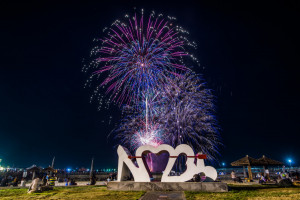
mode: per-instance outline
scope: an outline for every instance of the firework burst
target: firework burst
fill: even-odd
[[[159,144],[171,144],[174,148],[180,144],[189,144],[197,152],[201,152],[207,155],[209,160],[215,160],[218,153],[218,147],[221,143],[218,131],[218,124],[214,115],[215,111],[214,102],[214,97],[209,89],[207,89],[204,81],[192,72],[188,72],[181,77],[176,78],[168,85],[155,96],[148,101],[139,104],[139,109],[136,109],[137,106],[127,106],[123,107],[123,111],[124,117],[120,126],[115,133],[122,143],[130,149],[134,150],[140,146],[145,144],[156,146]],[[150,108],[156,112],[147,111]]]
[[[140,99],[142,93],[154,93],[162,88],[171,81],[174,77],[178,76],[183,72],[189,69],[183,64],[185,59],[190,58],[198,62],[196,58],[191,55],[187,52],[188,47],[197,47],[194,43],[188,41],[185,35],[189,33],[178,26],[173,25],[175,18],[171,17],[164,18],[161,14],[157,16],[153,11],[148,18],[145,18],[142,11],[141,17],[125,15],[127,21],[123,22],[116,20],[110,27],[105,29],[107,36],[99,40],[102,44],[94,48],[91,53],[93,60],[84,70],[93,69],[92,74],[87,83],[88,84],[95,78],[100,78],[100,75],[104,75],[104,79],[102,79],[100,84],[96,87],[95,94],[101,94],[101,88],[105,89],[105,95],[109,95],[108,102],[114,102],[120,105],[124,104],[136,104]],[[97,100],[102,101],[102,96]]]
[[[123,106],[122,111],[123,118],[122,118],[120,126],[113,132],[117,134],[117,137],[121,142],[124,145],[129,149],[133,151],[142,145],[148,145],[157,146],[165,142],[166,138],[168,137],[160,127],[162,126],[158,123],[158,117],[161,112],[161,107],[157,106],[159,102],[157,95],[148,95],[145,101],[139,102],[138,106],[134,105],[129,105]]]
[[[199,64],[198,60],[188,52],[190,48],[196,48],[195,43],[189,42],[186,36],[188,32],[181,27],[176,25],[173,17],[163,17],[161,14],[157,15],[153,12],[145,18],[142,10],[141,15],[131,17],[125,14],[126,21],[116,20],[109,28],[105,28],[106,37],[95,41],[100,44],[91,51],[92,62],[83,68],[85,72],[92,72],[87,84],[98,83],[91,99],[97,96],[100,108],[104,102],[108,105],[113,102],[121,106],[123,115],[120,126],[113,131],[124,146],[133,151],[142,145],[148,145],[157,146],[164,143],[175,147],[180,144],[188,143],[197,152],[207,154],[209,160],[215,160],[220,142],[218,131],[218,124],[215,118],[214,97],[201,78],[192,72],[191,67],[187,65],[189,59]]]
[[[218,147],[220,144],[220,139],[218,131],[218,124],[214,115],[215,111],[214,106],[214,97],[209,89],[206,89],[205,83],[196,74],[189,72],[182,78],[176,78],[173,83],[168,85],[162,93],[161,107],[163,107],[162,112],[158,120],[162,130],[168,133],[168,137],[164,142],[175,147],[180,144],[184,144],[186,143],[193,147],[196,152],[201,152],[208,155],[208,159],[215,160],[218,153]]]

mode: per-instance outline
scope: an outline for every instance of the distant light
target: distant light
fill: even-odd
[[[72,169],[70,168],[65,169],[68,171],[66,172],[71,172]]]
[[[223,161],[222,166],[225,166],[225,163]]]
[[[293,161],[290,159],[287,161],[290,163]]]

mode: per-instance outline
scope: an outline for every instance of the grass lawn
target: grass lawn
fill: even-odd
[[[231,191],[227,193],[216,193],[194,192],[185,192],[186,198],[188,200],[207,200],[205,199],[214,200],[268,200],[300,200],[300,187],[298,186],[293,187],[289,188],[280,188],[276,186],[264,185],[254,185],[250,186],[234,185],[228,185],[231,187]]]
[[[22,200],[33,199],[70,199],[74,200],[79,199],[89,199],[112,200],[135,200],[140,198],[145,192],[113,191],[107,191],[106,187],[96,186],[82,186],[78,187],[55,187],[54,190],[40,193],[31,194],[27,194],[27,189],[6,189],[0,190],[0,199],[3,200],[18,199]]]
[[[112,200],[135,200],[140,198],[145,192],[108,191],[105,186],[81,186],[77,187],[55,187],[54,190],[41,193],[27,194],[27,189],[4,189],[0,190],[0,200],[15,199],[21,200],[28,199],[89,199]],[[293,187],[289,188],[280,188],[276,186],[270,186],[254,185],[250,186],[240,185],[230,185],[231,189],[228,193],[216,193],[194,192],[185,192],[187,200],[201,200],[205,199],[212,200],[218,200],[223,199],[227,200],[231,199],[240,200],[289,200],[287,199],[296,200],[300,200],[300,187],[298,186]]]

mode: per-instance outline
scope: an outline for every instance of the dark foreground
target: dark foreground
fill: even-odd
[[[41,193],[31,194],[27,194],[27,189],[22,188],[20,189],[0,189],[0,199],[44,199],[90,199],[113,200],[135,200],[140,198],[146,193],[144,192],[114,191],[108,191],[105,186],[78,186],[76,187],[55,187],[53,191],[49,191]],[[231,185],[231,191],[224,193],[193,192],[185,192],[185,198],[189,200],[198,200],[207,199],[211,200],[220,199],[242,199],[253,200],[260,199],[279,200],[300,199],[300,186],[296,186],[287,188],[282,188],[275,186],[268,186],[254,185],[250,186],[236,185]]]

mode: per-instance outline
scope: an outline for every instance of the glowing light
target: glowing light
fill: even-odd
[[[188,40],[187,36],[188,32],[174,23],[175,17],[165,17],[161,14],[156,15],[153,11],[148,18],[143,16],[143,10],[141,16],[134,15],[134,17],[125,14],[126,21],[116,20],[109,28],[105,28],[106,37],[95,41],[101,44],[92,49],[91,53],[92,61],[82,69],[86,72],[91,72],[90,77],[87,81],[86,86],[91,86],[96,79],[97,86],[90,100],[97,99],[100,108],[104,102],[107,106],[114,102],[122,108],[122,117],[120,126],[114,130],[123,145],[133,151],[141,145],[148,145],[157,146],[164,143],[169,144],[175,147],[183,143],[188,144],[196,151],[207,155],[208,160],[214,160],[219,153],[218,146],[221,145],[220,141],[218,123],[215,116],[214,99],[211,90],[207,89],[204,81],[196,74],[191,71],[191,61],[199,65],[197,58],[189,52],[189,47],[196,48],[196,44]]]
[[[149,130],[151,131],[139,132],[135,134],[137,135],[139,142],[140,140],[141,145],[149,145],[157,147],[158,146],[162,143],[161,142],[157,140],[158,135],[156,130]]]
[[[287,160],[288,164],[289,162],[290,168],[291,166],[293,162],[294,161],[290,158],[288,158]]]
[[[214,97],[209,89],[206,89],[205,84],[196,74],[189,72],[180,77],[174,78],[172,82],[165,86],[164,90],[157,91],[155,95],[150,95],[146,96],[144,101],[136,106],[127,106],[123,107],[124,118],[122,119],[120,127],[116,130],[117,136],[126,147],[133,151],[141,145],[151,145],[156,146],[163,143],[172,145],[174,148],[180,144],[189,144],[197,152],[201,152],[207,155],[209,160],[214,160],[218,154],[218,147],[221,143],[218,131],[218,123],[214,115]]]
[[[105,29],[106,37],[95,40],[101,44],[92,49],[91,54],[92,60],[89,64],[84,66],[83,72],[92,71],[91,75],[85,86],[92,84],[93,80],[97,80],[97,86],[94,94],[91,99],[97,98],[101,106],[104,101],[101,90],[105,89],[105,95],[110,95],[109,99],[104,103],[116,102],[120,105],[125,104],[133,104],[140,100],[140,94],[144,92],[149,93],[154,93],[156,89],[162,88],[171,81],[176,76],[180,76],[182,72],[190,69],[183,64],[186,59],[198,62],[193,56],[188,53],[189,48],[196,48],[195,42],[190,42],[185,35],[189,34],[182,27],[174,25],[176,18],[172,17],[163,18],[162,15],[156,15],[152,12],[147,19],[143,14],[139,17],[136,13],[132,19],[129,15],[125,15],[125,23],[117,19],[110,27]],[[104,76],[104,80],[98,85],[99,75]]]
[[[207,155],[208,160],[214,160],[218,154],[218,146],[221,145],[218,129],[218,123],[214,115],[215,111],[214,104],[214,97],[209,89],[206,88],[206,83],[197,75],[191,72],[188,72],[181,77],[176,77],[173,82],[166,86],[165,90],[161,91],[161,99],[159,102],[158,106],[162,108],[157,121],[161,126],[162,131],[169,133],[168,136],[164,142],[175,147],[181,144],[188,144],[197,152],[201,152]]]

